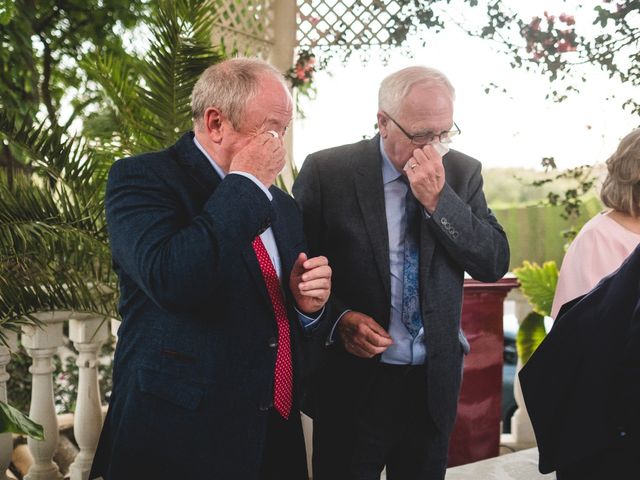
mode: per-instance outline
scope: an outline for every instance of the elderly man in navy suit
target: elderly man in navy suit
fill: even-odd
[[[106,193],[107,220],[114,262],[121,289],[120,310],[122,321],[115,357],[113,393],[90,478],[121,479],[307,479],[306,459],[298,406],[301,369],[301,347],[320,326],[331,283],[331,270],[325,257],[308,258],[300,214],[293,199],[272,185],[285,163],[283,139],[292,115],[292,100],[281,74],[263,61],[237,58],[212,66],[199,78],[192,95],[194,129],[168,149],[118,161],[111,170]]]

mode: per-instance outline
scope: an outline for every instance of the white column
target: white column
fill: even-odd
[[[69,312],[47,312],[34,315],[42,321],[43,325],[39,327],[29,326],[23,327],[23,344],[33,361],[32,365],[29,370],[32,374],[32,390],[30,416],[35,422],[43,426],[45,439],[41,442],[30,438],[26,441],[34,458],[34,462],[24,480],[57,480],[63,478],[59,471],[58,466],[52,461],[58,442],[59,435],[53,395],[53,378],[52,374],[54,370],[52,359],[57,352],[57,348],[63,344],[63,322],[69,318]]]
[[[273,31],[275,32],[273,46],[270,53],[269,62],[283,74],[289,70],[293,65],[294,57],[294,50],[296,46],[296,40],[297,22],[296,20],[297,8],[296,0],[275,0],[273,7]],[[281,174],[282,179],[289,191],[293,183],[293,167],[294,163],[293,154],[293,139],[294,131],[293,126],[290,126],[285,137],[285,146],[288,153],[287,164]]]
[[[519,380],[518,373],[522,367],[520,360],[518,359],[514,381],[514,397],[518,407],[515,411],[511,419],[511,432],[514,442],[523,448],[536,446],[536,440],[531,421],[526,408]]]
[[[111,318],[110,325],[111,333],[114,338],[114,340],[117,344],[118,335],[118,331],[120,327],[121,323],[121,321],[116,319]]]
[[[536,440],[532,425],[525,404],[519,380],[518,374],[522,367],[520,359],[518,358],[513,386],[514,388],[514,398],[518,407],[511,418],[511,437],[514,443],[520,448],[532,447],[536,445]],[[510,299],[514,300],[516,304],[516,316],[520,325],[531,310],[531,306],[520,290],[513,289],[509,294]]]
[[[11,331],[3,330],[7,341],[8,347],[0,342],[0,401],[7,402],[7,382],[10,378],[6,371],[6,367],[11,359],[11,350],[17,349],[17,334]],[[0,434],[0,480],[7,480],[6,471],[9,467],[11,461],[13,449],[13,439],[11,433]]]
[[[101,346],[109,337],[109,318],[72,314],[69,327],[69,335],[79,353],[76,363],[79,368],[79,374],[78,395],[74,419],[74,435],[80,450],[69,470],[70,480],[88,480],[102,425],[102,416],[101,403],[98,379],[98,353]]]

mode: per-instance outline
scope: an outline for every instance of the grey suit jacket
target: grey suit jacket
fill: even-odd
[[[429,410],[441,431],[449,432],[453,427],[461,379],[463,355],[469,348],[460,330],[464,272],[481,281],[495,281],[507,273],[509,262],[509,247],[504,231],[488,208],[482,189],[481,163],[453,149],[443,158],[446,180],[436,211],[421,223],[420,260],[421,304],[427,350]],[[331,298],[333,323],[346,308],[370,315],[384,328],[388,329],[390,312],[390,275],[388,233],[386,221],[379,140],[377,136],[371,139],[314,153],[307,158],[293,187],[293,193],[303,212],[305,232],[312,255],[327,255],[333,270],[333,281]],[[361,378],[369,365],[380,359],[363,360],[347,353],[339,341],[329,346],[321,345],[323,355],[316,355],[317,369],[340,372],[344,381],[367,381]],[[355,368],[351,377],[342,375],[351,368]]]

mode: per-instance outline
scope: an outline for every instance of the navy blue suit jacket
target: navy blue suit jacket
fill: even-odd
[[[639,246],[616,272],[605,278],[589,293],[563,306],[550,332],[519,373],[524,399],[534,428],[540,456],[539,470],[544,473],[580,465],[587,460],[591,461],[616,444],[621,448],[626,441],[640,445],[640,249]],[[621,478],[612,474],[610,478]]]
[[[272,226],[282,263],[283,286],[288,305],[294,364],[294,384],[299,384],[301,352],[297,348],[306,340],[293,306],[287,280],[298,253],[306,250],[300,213],[291,197],[272,186],[273,202],[251,180],[239,175],[229,175],[221,181],[204,155],[196,148],[191,131],[166,150],[117,161],[111,169],[106,194],[106,213],[115,268],[120,282],[120,312],[122,319],[115,356],[113,393],[91,475],[116,479],[139,478],[171,478],[250,479],[258,477],[269,409],[272,402],[277,332],[273,311],[251,242],[265,227]]]

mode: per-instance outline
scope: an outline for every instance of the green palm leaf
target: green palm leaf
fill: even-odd
[[[100,83],[106,94],[113,99],[113,110],[93,119],[105,121],[111,119],[112,133],[102,130],[101,145],[120,145],[122,155],[127,155],[164,148],[173,143],[185,131],[191,129],[190,95],[197,78],[209,66],[220,60],[221,56],[210,44],[211,6],[209,2],[189,0],[160,1],[155,13],[148,21],[150,47],[141,60],[132,56],[125,58],[105,52],[91,56],[83,64]]]
[[[550,314],[558,277],[558,270],[555,261],[550,261],[546,262],[541,266],[536,263],[531,263],[525,260],[522,267],[514,269],[513,272],[519,280],[522,293],[527,297],[532,305],[535,312],[546,317]]]
[[[44,432],[42,426],[34,422],[28,417],[18,410],[1,401],[0,402],[0,433],[5,433],[7,432],[26,435],[37,440],[44,440]]]
[[[516,346],[519,357],[523,366],[526,363],[537,348],[544,339],[546,335],[546,331],[544,323],[544,317],[536,312],[530,312],[524,319],[519,327],[516,338]]]

